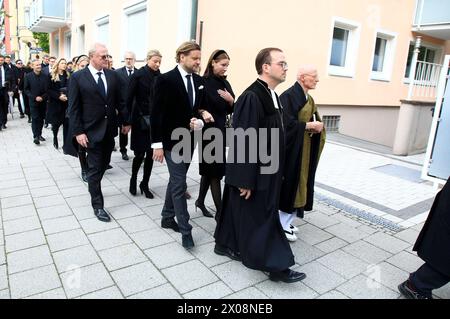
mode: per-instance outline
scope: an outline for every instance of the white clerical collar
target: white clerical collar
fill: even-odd
[[[274,104],[275,108],[278,109],[280,108],[278,103],[278,99],[275,91],[271,89],[270,90],[271,94]]]

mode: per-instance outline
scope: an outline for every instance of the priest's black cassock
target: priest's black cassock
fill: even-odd
[[[228,248],[241,255],[242,261],[245,266],[252,269],[270,272],[284,271],[295,264],[294,257],[281,225],[278,212],[282,173],[282,168],[273,174],[267,175],[261,174],[261,168],[268,165],[263,164],[258,156],[258,163],[251,164],[247,159],[246,163],[236,163],[236,159],[229,158],[227,163],[223,204],[223,209],[220,215],[215,235],[217,244]],[[272,94],[267,84],[260,80],[256,80],[242,95],[237,102],[233,119],[233,129],[269,129],[269,138],[263,143],[268,145],[269,153],[273,156],[272,152],[278,152],[279,163],[283,163],[285,148],[282,115],[282,110],[275,107]],[[270,129],[278,129],[279,134],[277,146],[274,150],[270,150],[271,140]],[[239,188],[253,190],[249,201],[240,196]],[[249,146],[247,142],[245,148],[248,156]],[[234,149],[230,149],[230,154],[234,153]],[[235,138],[234,148],[237,147]]]

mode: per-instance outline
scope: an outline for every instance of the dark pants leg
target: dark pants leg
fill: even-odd
[[[418,292],[425,296],[430,297],[432,296],[432,291],[440,288],[444,286],[450,282],[450,277],[444,275],[432,268],[429,264],[425,263],[423,266],[418,269],[415,273],[411,274],[410,279],[411,282]]]
[[[87,149],[88,172],[87,175],[88,180],[89,190],[91,197],[92,207],[95,209],[104,209],[104,201],[101,189],[101,183],[102,179],[107,167],[110,162],[112,153],[114,146],[114,139],[110,137],[105,137],[103,141],[92,147]]]
[[[176,216],[180,230],[183,235],[190,235],[193,227],[189,224],[190,216],[187,207],[187,201],[185,195],[187,189],[186,178],[189,165],[185,163],[177,164],[172,160],[171,152],[166,151],[165,156],[170,176],[169,182],[167,189],[165,203],[162,213],[163,219],[172,219]]]
[[[14,96],[13,102],[14,101],[17,99],[18,103],[18,107],[20,115],[23,116],[25,113],[25,106],[21,104],[20,97],[18,93],[17,92]]]
[[[38,138],[43,135],[42,134],[46,111],[45,105],[39,104],[33,104],[30,109],[32,121],[32,124],[33,138]]]
[[[8,105],[8,100],[7,96],[6,89],[0,89],[0,125],[3,125],[7,123]]]
[[[121,128],[119,128],[119,136],[120,152],[123,153],[127,153],[128,139],[128,135],[129,134],[125,135],[121,133]]]

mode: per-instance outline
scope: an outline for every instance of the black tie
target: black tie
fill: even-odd
[[[129,77],[131,77],[133,72],[133,70],[131,69],[128,70],[129,74]]]
[[[192,79],[191,81],[192,75],[186,75],[187,81],[187,88],[190,104],[191,108],[195,107],[194,106],[194,93],[192,83]]]
[[[106,97],[106,88],[101,76],[102,74],[102,72],[99,72],[97,73],[98,77],[98,85],[100,92],[105,99]]]

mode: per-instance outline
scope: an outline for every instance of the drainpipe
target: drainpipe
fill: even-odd
[[[191,40],[197,40],[197,28],[198,10],[198,0],[192,0],[192,5],[191,24]]]
[[[417,36],[416,38],[414,54],[412,59],[409,80],[410,82],[409,86],[409,90],[407,100],[411,100],[413,93],[417,68],[418,56],[420,52],[420,50],[422,38],[421,36]]]

